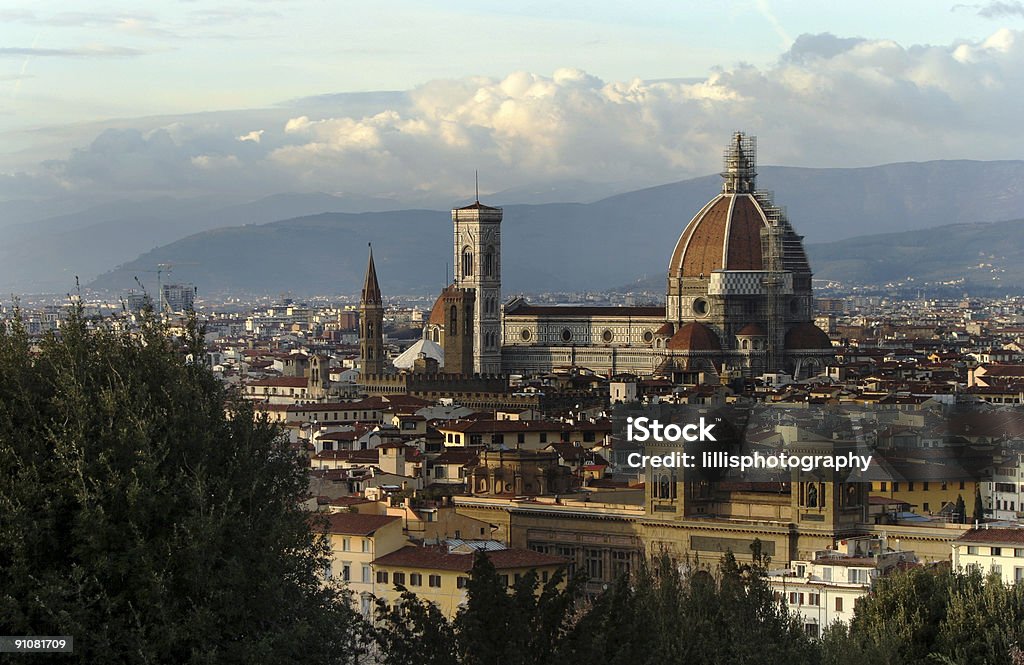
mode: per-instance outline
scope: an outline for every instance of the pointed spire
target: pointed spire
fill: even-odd
[[[375,268],[372,250],[372,243],[370,243],[368,264],[361,297],[363,303],[382,305],[382,297]]]

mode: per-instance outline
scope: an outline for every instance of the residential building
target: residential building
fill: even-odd
[[[963,570],[974,568],[986,575],[991,573],[997,575],[1007,584],[1024,583],[1024,528],[976,528],[968,531],[952,543],[952,558],[954,570]]]
[[[453,618],[467,599],[467,588],[476,553],[472,546],[455,549],[449,543],[433,546],[409,545],[373,560],[374,577],[378,596],[392,606],[401,596],[400,587],[414,592],[422,599],[436,604],[446,617]],[[540,587],[559,571],[568,569],[568,561],[564,558],[522,549],[489,549],[486,553],[504,584],[510,588],[531,571],[535,571]]]

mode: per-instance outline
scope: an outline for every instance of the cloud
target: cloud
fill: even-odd
[[[243,135],[237,137],[237,140],[242,142],[249,141],[257,143],[261,142],[261,137],[265,130],[254,130],[247,133]]]
[[[1024,3],[1012,0],[1006,1],[997,0],[978,7],[978,15],[987,18],[995,19],[1013,17],[1024,17]]]
[[[68,157],[24,172],[61,191],[104,192],[112,196],[144,192],[176,195],[213,193],[258,194],[279,191],[349,192],[408,201],[425,194],[457,202],[470,191],[474,169],[497,189],[570,181],[619,183],[638,187],[716,172],[724,141],[737,128],[759,135],[761,162],[809,166],[856,166],[898,161],[940,159],[1018,159],[1024,152],[1024,137],[1015,129],[1024,110],[1024,33],[1003,28],[982,40],[942,45],[902,45],[892,41],[840,37],[830,34],[800,35],[774,65],[764,68],[747,65],[717,70],[700,79],[606,81],[579,69],[567,68],[548,73],[514,72],[502,77],[473,77],[433,81],[402,93],[305,98],[267,111],[258,119],[240,113],[182,117],[156,126],[108,129]]]
[[[24,47],[0,47],[0,57],[64,57],[77,58],[100,57],[133,57],[145,55],[148,51],[132,48],[108,46],[89,46],[74,48],[46,48]]]
[[[793,42],[791,47],[781,58],[782,62],[788,63],[807,64],[812,58],[819,58],[828,59],[844,53],[867,40],[860,38],[841,38],[829,33],[822,33],[818,34],[802,34]]]

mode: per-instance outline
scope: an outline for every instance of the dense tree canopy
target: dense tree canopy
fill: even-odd
[[[344,591],[320,583],[328,552],[325,539],[315,536],[297,502],[307,489],[306,471],[272,425],[255,420],[245,404],[232,398],[204,366],[185,362],[187,348],[175,345],[153,321],[133,336],[94,328],[76,310],[60,331],[34,347],[19,326],[0,332],[0,635],[73,635],[77,661],[93,663],[233,663],[343,662],[356,656],[356,624]]]

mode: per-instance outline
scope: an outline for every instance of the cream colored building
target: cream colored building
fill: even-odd
[[[982,574],[996,573],[1006,584],[1024,583],[1024,528],[993,528],[989,529],[971,529],[952,543],[952,555],[954,570],[978,569]]]
[[[792,561],[787,569],[772,572],[768,577],[769,584],[778,597],[791,611],[799,616],[807,633],[818,638],[826,627],[837,621],[848,623],[853,618],[855,602],[869,592],[878,578],[894,569],[917,562],[914,553],[889,549],[887,539],[871,538],[853,538],[839,542],[841,548],[817,551],[811,559]]]
[[[721,378],[783,372],[802,378],[819,374],[834,356],[829,336],[813,323],[811,272],[800,237],[766,191],[756,188],[756,140],[737,131],[726,148],[722,189],[684,226],[667,261],[665,306],[567,306],[533,305],[518,297],[501,306],[500,209],[476,203],[452,211],[455,281],[438,297],[422,335],[444,348],[445,372],[464,374],[464,359],[454,364],[456,346],[461,358],[473,356],[473,372],[517,374],[548,372],[557,367],[584,367],[603,374],[624,372],[670,376],[678,383],[715,382]],[[468,312],[458,308],[454,299],[461,294],[473,303]],[[471,324],[461,333],[456,320]]]

